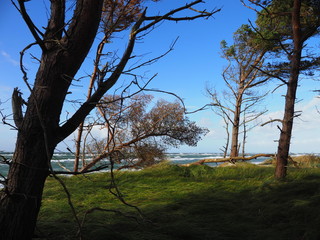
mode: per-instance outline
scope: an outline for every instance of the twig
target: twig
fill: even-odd
[[[114,166],[112,159],[111,162],[111,185],[116,191],[117,192],[113,192],[111,187],[109,188],[109,192],[113,195],[117,197],[122,203],[130,207],[135,209],[139,214],[142,219],[146,220],[146,218],[142,212],[138,207],[128,203],[125,200],[122,196],[118,187],[115,180],[114,170],[113,172]]]

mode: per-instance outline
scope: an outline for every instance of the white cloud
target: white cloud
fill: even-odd
[[[309,101],[305,101],[297,104],[295,109],[302,112],[301,116],[295,119],[293,130],[291,148],[291,152],[297,153],[301,152],[310,153],[316,153],[320,152],[320,133],[319,129],[320,123],[320,115],[317,111],[316,106],[320,107],[320,98],[314,98]],[[248,135],[246,147],[246,152],[257,153],[273,153],[277,151],[277,147],[280,134],[280,131],[277,126],[281,127],[281,122],[273,122],[262,127],[258,126],[248,132]],[[200,126],[206,127],[211,131],[198,143],[198,147],[187,151],[206,152],[220,152],[219,148],[225,145],[226,133],[224,127],[223,129],[224,124],[222,120],[213,116],[211,117],[207,116],[199,119],[197,122]],[[260,120],[263,123],[275,119],[283,119],[283,111],[277,111],[269,112],[261,117]]]
[[[6,52],[2,50],[1,49],[0,53],[5,59],[5,60],[15,66],[19,66],[19,62],[15,60],[11,57],[11,55]]]
[[[290,150],[295,153],[300,152],[315,153],[320,152],[319,146],[320,140],[319,130],[320,122],[320,115],[317,111],[316,106],[320,106],[320,98],[314,98],[307,102],[302,102],[296,105],[295,109],[298,111],[302,111],[300,117],[295,119],[293,128],[291,145]],[[280,131],[277,126],[282,124],[278,122],[274,122],[263,127],[258,127],[249,132],[248,145],[248,151],[260,150],[267,149],[263,152],[275,152],[277,149],[277,142],[276,142],[279,138]],[[268,121],[274,119],[282,119],[283,115],[283,111],[277,111],[275,112],[271,112],[263,116],[263,121]]]

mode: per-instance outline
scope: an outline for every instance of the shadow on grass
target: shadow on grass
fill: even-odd
[[[297,179],[290,179],[286,182],[278,182],[265,178],[257,182],[249,178],[239,179],[228,177],[228,180],[215,178],[203,180],[193,177],[189,174],[180,175],[179,178],[184,185],[180,186],[178,182],[165,181],[160,188],[158,185],[150,186],[155,193],[161,191],[165,199],[159,199],[139,203],[140,200],[136,200],[145,214],[153,222],[138,224],[131,220],[112,214],[97,212],[89,216],[84,229],[84,239],[97,240],[103,239],[126,240],[146,239],[151,240],[198,240],[225,240],[229,239],[296,240],[313,240],[320,239],[320,183],[319,174],[302,176]],[[64,213],[59,220],[52,220],[47,222],[44,216],[39,222],[39,228],[47,237],[42,239],[75,239],[75,225],[71,216]],[[181,187],[187,185],[189,191],[184,190],[176,196],[172,188],[173,184]],[[132,191],[140,184],[131,181]],[[144,185],[145,194],[149,193]],[[138,187],[137,191],[142,189]]]

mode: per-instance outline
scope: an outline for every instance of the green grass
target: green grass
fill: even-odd
[[[142,220],[135,209],[124,205],[115,197],[109,193],[110,183],[110,175],[107,173],[63,178],[72,195],[72,200],[81,221],[86,210],[96,207],[118,210],[125,214],[137,217],[140,223],[115,213],[96,211],[88,215],[84,223],[83,235],[85,239],[91,240],[106,239],[148,240],[199,239],[203,240],[216,239],[220,240],[235,239],[268,239],[277,240],[320,239],[320,175],[320,169],[289,169],[286,181],[278,182],[273,179],[273,168],[256,166],[245,164],[230,168],[211,168],[207,166],[198,166],[184,167],[166,164],[162,164],[137,172],[116,172],[116,178],[117,184],[125,200],[129,203],[139,207],[145,216]],[[72,215],[64,192],[60,185],[53,179],[48,179],[45,189],[43,202],[38,222],[38,233],[48,239],[76,239],[77,226]]]

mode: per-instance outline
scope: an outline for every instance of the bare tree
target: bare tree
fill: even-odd
[[[146,16],[146,11],[142,10],[133,21],[133,25],[130,32],[127,46],[121,58],[113,64],[113,68],[109,75],[101,77],[94,92],[76,111],[66,122],[60,123],[61,113],[65,100],[75,76],[87,55],[97,34],[105,15],[109,15],[113,9],[111,4],[116,1],[90,0],[78,0],[74,2],[74,12],[68,20],[66,0],[53,0],[49,2],[51,10],[47,26],[43,28],[37,27],[28,14],[25,4],[29,4],[24,0],[18,0],[16,6],[33,36],[36,41],[26,47],[21,53],[21,68],[24,80],[31,92],[27,105],[26,111],[18,131],[16,146],[5,187],[2,191],[0,197],[0,239],[31,239],[33,234],[41,202],[44,184],[47,177],[52,171],[50,163],[55,147],[60,142],[76,130],[79,125],[91,111],[107,91],[114,85],[125,70],[127,64],[131,57],[137,38],[142,37],[157,24],[165,20],[179,21],[184,20],[191,20],[211,16],[214,12],[197,11],[194,16],[176,17],[176,14],[184,10],[192,11],[191,8],[202,0],[194,1],[160,16]],[[40,64],[34,82],[30,84],[23,62],[24,53],[31,47],[37,45],[41,50]],[[108,35],[109,24],[102,24],[104,33]],[[128,0],[119,2],[132,2]]]
[[[214,109],[214,110],[218,116],[219,115],[223,120],[224,124],[223,128],[225,129],[226,134],[225,145],[219,150],[222,150],[223,154],[223,157],[226,158],[228,153],[229,146],[230,140],[230,134],[229,127],[230,121],[228,116],[227,118],[226,112],[222,107]]]
[[[87,96],[87,100],[90,98],[93,92],[94,85],[98,83],[102,79],[109,73],[113,71],[112,66],[115,59],[108,61],[105,59],[107,54],[109,53],[105,53],[105,46],[109,43],[116,33],[121,32],[127,30],[131,26],[133,22],[137,21],[141,12],[141,0],[117,1],[105,0],[104,5],[102,23],[101,23],[105,33],[96,50],[96,56],[94,62],[93,70],[90,78],[90,82],[88,88]],[[78,128],[78,132],[75,147],[75,153],[74,172],[78,171],[79,160],[81,153],[80,153],[84,123],[85,122],[81,122]]]
[[[243,25],[234,33],[234,44],[229,47],[225,41],[221,41],[222,56],[227,60],[229,64],[224,70],[222,76],[228,90],[223,93],[223,100],[218,96],[217,92],[207,88],[207,91],[211,97],[213,106],[219,108],[223,115],[228,118],[232,126],[231,141],[231,146],[230,157],[236,157],[239,153],[239,136],[240,132],[239,127],[256,119],[265,112],[261,112],[254,114],[247,114],[246,119],[241,119],[242,113],[251,111],[252,107],[256,106],[266,94],[258,94],[256,89],[260,86],[267,82],[270,77],[262,74],[259,70],[263,65],[265,55],[268,50],[267,46],[263,47],[263,43],[257,37],[257,33],[251,29],[251,27],[247,25]]]
[[[139,94],[126,99],[122,96],[105,96],[99,104],[97,113],[98,117],[94,124],[100,129],[99,131],[103,130],[105,137],[99,138],[93,135],[86,147],[92,159],[85,163],[79,172],[87,171],[102,160],[105,159],[118,163],[122,162],[123,166],[120,168],[126,168],[133,167],[137,168],[147,166],[153,164],[158,160],[164,159],[164,152],[167,147],[177,147],[181,144],[186,144],[194,147],[200,139],[202,135],[206,134],[207,130],[199,127],[185,116],[184,107],[178,102],[171,103],[163,100],[159,100],[151,107],[152,96]]]

